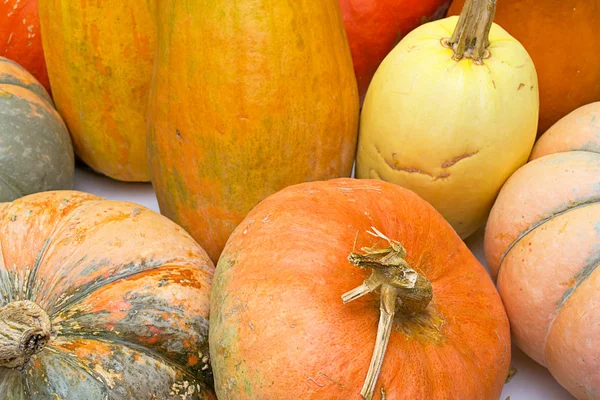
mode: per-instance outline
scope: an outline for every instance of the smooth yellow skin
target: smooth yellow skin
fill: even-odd
[[[356,171],[357,178],[375,178],[398,184],[414,191],[434,206],[451,224],[461,237],[467,237],[483,224],[501,187],[511,174],[527,161],[535,140],[538,122],[539,100],[537,77],[533,63],[523,46],[495,23],[490,31],[490,55],[480,66],[470,59],[452,60],[453,50],[442,46],[442,39],[451,37],[458,18],[451,17],[423,25],[406,36],[385,59],[377,71],[367,93],[361,119]]]
[[[39,0],[39,9],[44,50],[54,99],[57,108],[67,124],[72,137],[76,154],[93,169],[112,178],[124,181],[150,181],[146,151],[146,115],[153,68],[156,36],[154,22],[154,2],[146,0],[108,0],[98,1],[76,0]]]

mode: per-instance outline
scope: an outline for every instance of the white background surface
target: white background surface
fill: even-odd
[[[504,400],[510,395],[511,400],[570,400],[574,399],[555,381],[547,370],[536,363],[519,350],[513,345],[512,365],[516,367],[518,372],[511,381],[504,388],[500,399]],[[115,181],[78,168],[76,172],[76,180],[74,189],[91,193],[111,199],[122,200],[137,203],[159,212],[157,201],[151,184],[125,183]],[[483,253],[483,231],[479,231],[467,240],[467,244],[482,264],[486,265]],[[470,399],[455,399],[459,400],[472,400]]]

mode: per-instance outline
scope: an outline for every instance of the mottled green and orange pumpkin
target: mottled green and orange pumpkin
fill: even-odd
[[[0,391],[2,398],[13,400],[37,399],[102,399],[119,400],[180,399],[191,400],[212,398],[205,381],[209,381],[207,336],[208,332],[209,294],[214,267],[207,255],[184,230],[157,213],[132,203],[106,200],[86,193],[70,191],[53,191],[26,196],[11,203],[0,203]]]
[[[488,274],[451,227],[434,208],[412,192],[390,183],[372,180],[338,179],[291,186],[269,197],[259,204],[235,230],[223,251],[216,270],[211,297],[210,349],[217,396],[221,399],[315,399],[342,400],[366,398],[407,399],[465,399],[498,400],[508,372],[510,359],[510,338],[508,321],[500,299]],[[374,368],[384,356],[380,374]],[[373,353],[379,356],[369,366]]]
[[[485,254],[492,272],[497,278],[497,284],[509,317],[515,343],[527,354],[550,371],[557,381],[578,399],[597,399],[600,391],[600,101],[577,109],[560,120],[541,137],[534,148],[531,161],[516,172],[503,187],[491,212],[485,235]]]
[[[40,83],[28,72],[13,61],[0,57],[0,201],[10,201],[25,195],[48,190],[72,189],[74,177],[74,155],[70,137],[63,120],[55,109],[48,94]]]

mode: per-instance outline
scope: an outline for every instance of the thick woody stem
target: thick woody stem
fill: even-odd
[[[364,254],[350,253],[348,258],[351,263],[360,267],[368,267],[372,269],[371,275],[358,287],[342,295],[342,299],[345,304],[374,291],[379,289],[380,295],[380,316],[375,346],[368,372],[361,393],[363,398],[371,400],[374,392],[384,359],[394,320],[394,316],[398,313],[410,316],[420,312],[426,309],[433,296],[432,285],[428,279],[411,268],[405,260],[406,251],[399,242],[391,240],[372,226],[373,232],[367,232],[390,243],[388,248],[362,248]]]
[[[489,57],[489,33],[492,26],[496,8],[496,0],[466,0],[453,34],[449,40],[445,41],[445,44],[454,50],[454,60],[460,60],[464,58],[471,58],[477,63],[482,63],[483,59]]]
[[[52,327],[51,322],[46,312],[36,304],[30,301],[16,301],[8,304],[0,310],[0,367],[21,369],[28,363],[31,356],[41,351],[50,340]]]

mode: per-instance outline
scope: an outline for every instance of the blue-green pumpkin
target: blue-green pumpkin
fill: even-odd
[[[54,107],[50,97],[41,84],[29,73],[15,62],[0,57],[0,202],[8,202],[28,194],[51,190],[72,189],[74,176],[74,153],[67,127]]]

